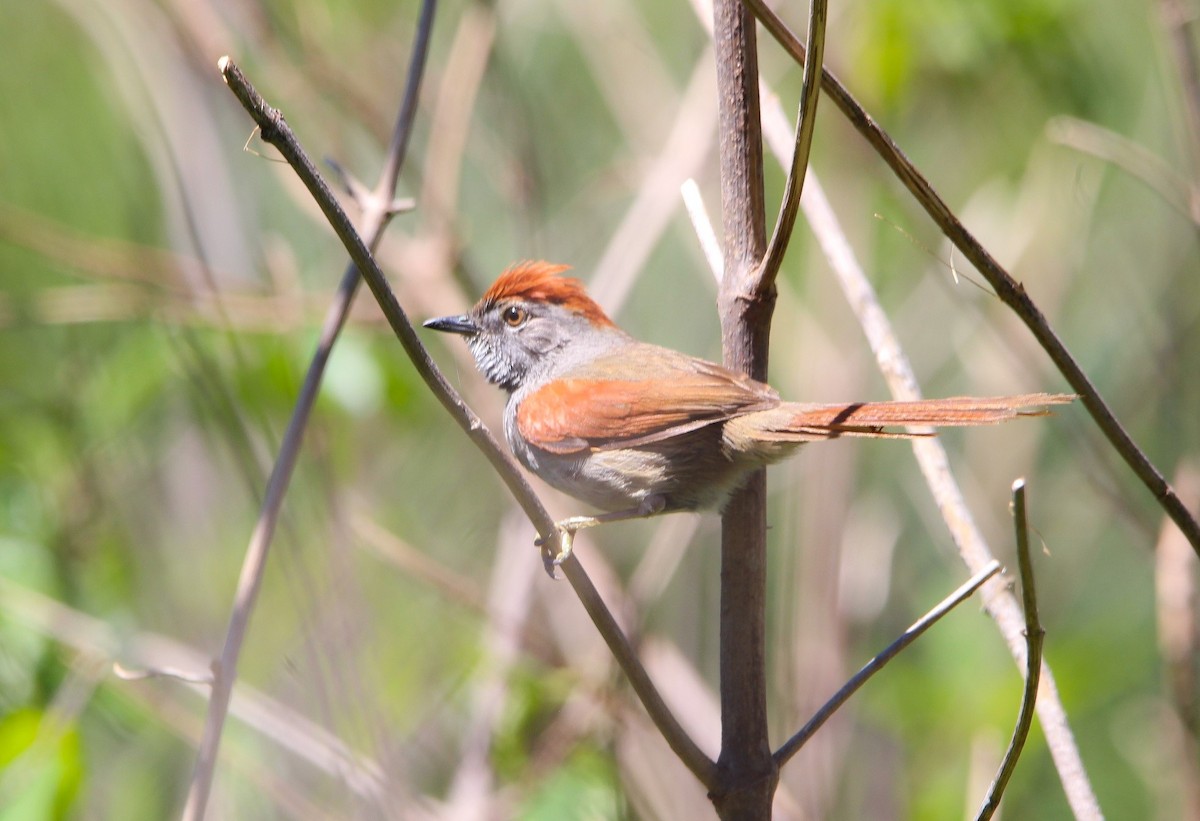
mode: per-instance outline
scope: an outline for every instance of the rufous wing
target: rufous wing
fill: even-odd
[[[636,380],[569,378],[555,380],[522,399],[516,413],[517,426],[522,436],[534,446],[555,453],[567,454],[590,449],[610,449],[650,444],[752,411],[778,406],[779,400],[769,389],[747,380],[722,378],[721,374],[678,372],[670,380],[650,379]]]

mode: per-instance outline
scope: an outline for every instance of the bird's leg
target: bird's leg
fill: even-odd
[[[574,534],[579,530],[613,522],[653,516],[663,512],[666,506],[666,498],[656,494],[645,497],[635,508],[589,516],[575,516],[564,519],[556,523],[555,527],[558,534],[559,552],[551,558],[547,553],[547,567],[557,567],[572,554]],[[536,546],[545,547],[546,540],[540,537],[534,541]]]

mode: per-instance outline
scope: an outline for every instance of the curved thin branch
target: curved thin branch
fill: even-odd
[[[782,767],[836,711],[871,677],[949,612],[968,598],[1002,568],[998,561],[993,561],[977,573],[911,626],[898,638],[883,651],[874,657],[846,682],[840,690],[822,706],[806,724],[773,754],[778,767]]]
[[[975,266],[991,285],[999,299],[1022,320],[1077,394],[1105,436],[1184,534],[1194,550],[1200,555],[1200,526],[1171,486],[1129,435],[1020,283],[1013,279],[963,225],[891,138],[871,117],[830,72],[822,71],[822,87],[851,123],[870,143],[943,232]],[[804,62],[805,47],[763,0],[742,0],[793,59]]]
[[[996,812],[1001,798],[1015,768],[1033,722],[1040,678],[1044,632],[1039,619],[1033,570],[1030,553],[1025,498],[1025,479],[1019,479],[1012,485],[1014,522],[1016,533],[1017,556],[1021,581],[1027,653],[1024,690],[1018,719],[1008,748],[987,796],[977,815],[977,821],[988,821]]]
[[[772,286],[780,268],[791,237],[798,211],[809,159],[815,126],[818,100],[820,95],[826,25],[828,13],[828,0],[811,0],[808,38],[806,53],[814,55],[814,59],[805,61],[801,97],[797,118],[795,145],[779,214],[764,258],[759,270],[759,288],[768,288]]]
[[[555,524],[515,462],[445,378],[429,356],[378,265],[310,159],[301,148],[280,112],[267,104],[232,61],[224,56],[218,65],[228,85],[258,125],[263,139],[279,150],[309,190],[377,300],[384,317],[427,386],[492,465],[545,542],[551,546],[558,540]],[[572,555],[560,566],[660,732],[697,778],[707,787],[715,782],[715,767],[669,712],[631,645],[604,604],[577,558]]]

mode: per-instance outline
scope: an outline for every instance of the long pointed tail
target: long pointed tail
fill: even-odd
[[[831,438],[839,436],[902,437],[920,436],[927,434],[888,430],[897,427],[971,426],[997,423],[1020,416],[1042,416],[1050,413],[1045,406],[1068,403],[1076,399],[1076,395],[1038,393],[1003,397],[958,397],[913,401],[895,401],[831,404],[787,403],[774,412],[787,410],[787,423],[776,431],[784,438]]]

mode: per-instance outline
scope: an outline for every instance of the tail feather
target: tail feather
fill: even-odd
[[[829,404],[787,403],[781,408],[790,412],[786,427],[777,433],[797,435],[806,438],[827,438],[839,436],[897,437],[904,438],[929,434],[887,430],[896,427],[972,426],[998,423],[1020,416],[1044,416],[1051,412],[1044,406],[1068,403],[1076,399],[1075,395],[1037,393],[1002,397],[958,397],[924,400]]]

